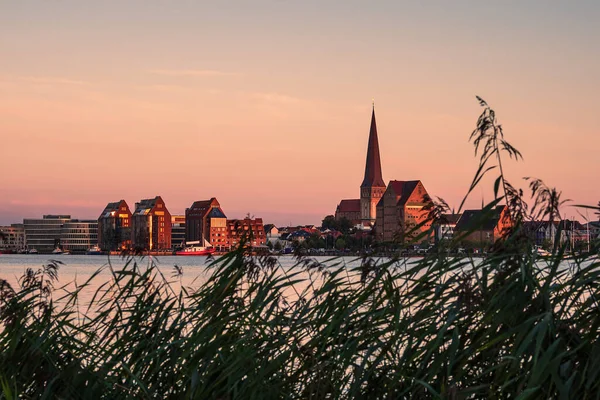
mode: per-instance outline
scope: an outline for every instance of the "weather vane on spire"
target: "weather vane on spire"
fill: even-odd
[[[374,96],[372,99],[372,106],[374,109],[374,102],[375,104],[374,100]]]

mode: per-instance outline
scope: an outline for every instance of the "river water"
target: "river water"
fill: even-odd
[[[74,281],[79,285],[85,282],[102,267],[106,267],[94,279],[87,290],[79,297],[84,301],[90,299],[95,289],[111,279],[111,271],[107,268],[109,261],[115,271],[124,267],[126,260],[118,256],[94,255],[52,255],[2,254],[0,258],[0,278],[5,280],[17,291],[19,287],[19,279],[25,272],[27,268],[38,269],[54,260],[61,262],[58,272],[58,281],[54,284],[55,288],[65,287],[71,291],[75,286]],[[189,256],[185,257],[177,256],[152,256],[150,257],[136,257],[135,261],[141,266],[147,266],[151,261],[157,264],[160,270],[168,280],[172,282],[175,288],[182,286],[189,288],[196,289],[207,280],[213,270],[209,265],[217,258],[211,258],[204,256]],[[325,264],[343,264],[349,267],[357,266],[361,262],[355,257],[337,258],[333,262],[331,257],[321,257],[310,258]],[[293,256],[281,256],[276,259],[280,266],[286,271],[294,267],[298,263]],[[173,277],[175,264],[184,270],[181,279]],[[298,291],[304,288],[298,286]]]

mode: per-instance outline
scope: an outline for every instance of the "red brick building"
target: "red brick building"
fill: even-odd
[[[137,249],[148,250],[162,250],[171,248],[171,215],[167,209],[164,202],[160,196],[150,199],[145,199],[136,204],[135,210],[132,217],[132,246]]]
[[[185,218],[186,222],[186,241],[201,241],[206,240],[218,250],[224,250],[227,246],[227,221],[226,216],[220,206],[219,202],[214,197],[209,200],[195,201],[190,208],[186,209]]]
[[[382,172],[374,107],[373,106],[368,143],[364,178],[360,186],[360,198],[343,200],[339,204],[336,209],[335,218],[340,219],[344,217],[351,221],[353,226],[360,225],[368,229],[376,222],[376,207],[386,188],[384,181],[382,177]]]
[[[242,238],[244,237],[248,240],[247,244],[253,247],[263,246],[266,245],[266,236],[262,218],[257,218],[253,219],[249,218],[237,219],[227,220],[227,248],[230,250],[236,249],[239,245]]]
[[[104,251],[112,251],[123,250],[131,248],[132,242],[132,233],[131,228],[132,214],[128,205],[124,199],[117,202],[109,203],[102,212],[98,220],[98,246]]]
[[[492,244],[503,236],[512,225],[509,210],[504,204],[496,207],[485,215],[483,210],[465,210],[458,221],[455,228],[455,237],[460,237],[462,242],[467,242],[485,244]]]
[[[364,179],[360,187],[360,197],[361,219],[364,226],[372,226],[376,221],[376,207],[386,190],[386,186],[382,177],[382,173],[375,115],[373,106],[368,145]]]
[[[340,202],[336,209],[335,215],[335,219],[338,220],[345,218],[351,222],[353,226],[357,225],[361,223],[361,219],[360,206],[361,202],[360,199],[345,199]]]
[[[431,228],[431,222],[429,221],[419,228],[415,229],[418,225],[426,220],[429,213],[428,207],[431,203],[431,200],[421,181],[417,180],[411,181],[396,181],[394,180],[389,183],[383,196],[377,205],[376,238],[381,241],[413,242],[420,234]]]

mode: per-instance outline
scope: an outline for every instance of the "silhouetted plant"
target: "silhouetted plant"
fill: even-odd
[[[53,262],[38,271],[27,270],[17,291],[0,280],[0,385],[4,398],[261,398],[597,398],[600,391],[599,345],[600,321],[600,262],[590,254],[599,252],[598,243],[592,244],[591,252],[566,260],[564,246],[555,246],[552,256],[542,259],[534,256],[532,244],[521,236],[520,223],[534,215],[559,215],[560,193],[546,198],[544,184],[536,182],[532,212],[521,205],[522,193],[508,186],[501,167],[494,188],[504,187],[501,195],[484,207],[484,214],[505,200],[516,228],[509,231],[486,258],[448,257],[434,253],[414,260],[359,258],[350,263],[346,259],[314,260],[299,250],[294,267],[287,268],[271,255],[256,256],[246,244],[210,263],[208,279],[198,287],[177,289],[150,257],[146,266],[138,255],[124,254],[124,266],[116,270],[111,263],[102,268],[110,270],[110,279],[97,285],[99,271],[72,291],[53,288],[61,264]],[[492,157],[499,166],[503,150],[520,159],[520,154],[505,142],[493,111],[482,101],[486,111],[478,123],[475,145],[484,149],[474,182],[478,184]],[[431,205],[431,219],[440,218],[449,207],[441,202]],[[91,301],[83,307],[79,305],[80,292],[96,285]],[[172,279],[180,279],[184,269],[174,266]]]

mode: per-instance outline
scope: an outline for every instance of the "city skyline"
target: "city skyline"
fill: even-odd
[[[507,174],[514,185],[525,188],[524,176],[540,177],[576,204],[596,204],[600,198],[597,173],[600,168],[594,96],[600,89],[600,55],[592,50],[600,28],[595,26],[600,6],[586,1],[567,5],[556,2],[477,4],[432,2],[427,5],[387,2],[374,3],[346,2],[288,4],[265,2],[213,4],[150,2],[31,2],[0,4],[0,51],[4,56],[0,71],[0,130],[2,137],[0,167],[3,172],[0,184],[0,225],[46,214],[70,214],[78,218],[97,218],[108,201],[162,196],[172,213],[182,214],[197,198],[217,197],[234,219],[249,212],[277,225],[318,223],[326,215],[333,214],[339,199],[356,197],[363,173],[373,96],[375,100],[383,176],[386,183],[394,179],[421,179],[432,196],[440,196],[456,207],[467,189],[477,165],[468,137],[481,110],[474,96],[481,95],[495,109],[509,139],[524,155],[524,162],[508,163]],[[491,198],[491,183],[488,192],[475,193],[467,206],[474,207]],[[573,209],[566,216],[578,216]]]

